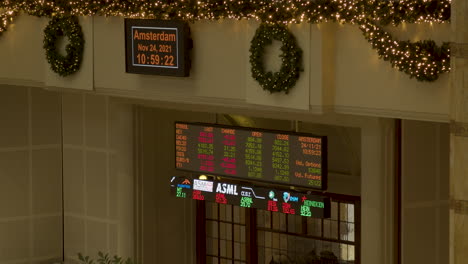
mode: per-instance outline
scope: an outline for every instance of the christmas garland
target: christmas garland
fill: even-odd
[[[264,90],[268,90],[270,93],[277,92],[283,92],[288,93],[290,89],[294,86],[299,77],[299,72],[302,71],[301,65],[302,57],[302,51],[296,42],[294,35],[283,25],[272,25],[263,23],[257,30],[254,37],[251,42],[250,53],[251,51],[250,60],[252,77],[261,85]],[[282,53],[280,56],[282,60],[282,64],[279,72],[265,72],[263,61],[263,57],[266,46],[271,44],[273,40],[281,41],[282,44],[281,49]]]
[[[34,16],[73,15],[79,16],[98,15],[139,18],[178,19],[192,21],[206,19],[213,20],[227,18],[242,19],[254,19],[273,24],[284,24],[305,22],[316,23],[331,21],[358,25],[367,39],[377,51],[380,57],[390,62],[393,67],[421,81],[435,81],[442,73],[450,71],[450,50],[447,42],[438,47],[433,41],[412,42],[395,40],[381,28],[387,25],[398,25],[403,22],[412,23],[443,23],[449,21],[451,0],[306,0],[277,0],[273,1],[257,0],[154,0],[142,1],[120,0],[84,0],[80,1],[32,0],[6,0],[0,2],[0,9],[22,11]],[[9,20],[15,15],[11,13],[3,16],[0,22]],[[0,33],[6,29],[7,23],[0,23]],[[384,36],[385,41],[378,40],[377,35]],[[427,55],[421,57],[421,51]]]
[[[51,0],[5,0],[0,3],[0,8],[13,8],[24,11],[31,15],[38,16],[50,16],[54,14],[69,14],[82,16],[93,15],[118,16],[146,18],[194,20],[232,18],[237,19],[252,18],[266,22],[282,23],[307,22],[316,23],[323,20],[330,20],[350,23],[364,16],[369,19],[379,21],[384,24],[406,22],[410,23],[419,22],[442,22],[450,19],[450,6],[451,0],[316,0],[185,0],[149,0],[145,1],[123,0],[83,0],[79,1]]]
[[[73,16],[56,16],[53,17],[44,31],[44,43],[43,47],[45,50],[47,59],[53,71],[64,77],[74,73],[79,70],[83,58],[84,42],[83,34],[77,17]],[[70,43],[66,45],[66,56],[61,55],[58,51],[56,45],[58,38],[63,36],[67,37]]]
[[[434,81],[438,79],[439,75],[450,70],[450,48],[448,42],[444,42],[439,48],[433,40],[425,40],[412,43],[408,41],[397,41],[392,38],[390,34],[386,32],[380,27],[370,21],[363,21],[359,27],[363,33],[365,38],[371,43],[373,48],[377,50],[379,57],[386,61],[389,61],[393,67],[407,74],[412,78],[415,78],[419,81]]]
[[[5,10],[2,14],[0,11],[0,35],[1,37],[2,33],[6,31],[8,27],[13,21],[14,17],[16,16],[18,12],[15,10]]]

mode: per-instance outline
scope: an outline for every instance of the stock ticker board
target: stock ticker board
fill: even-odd
[[[224,176],[251,181],[259,181],[291,186],[297,186],[321,190],[327,190],[327,138],[323,136],[316,136],[308,134],[227,126],[208,124],[175,122],[175,163],[176,169],[205,174]]]
[[[281,190],[235,184],[226,182],[192,179],[181,177],[172,177],[171,182],[171,193],[177,197],[198,200],[214,202],[221,204],[229,204],[247,208],[253,208],[295,215],[318,218],[330,218],[331,211],[330,206],[330,198],[322,196],[306,194]]]

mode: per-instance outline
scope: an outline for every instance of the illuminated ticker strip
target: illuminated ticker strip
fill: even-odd
[[[227,182],[190,179],[183,177],[173,177],[171,180],[171,191],[176,197],[183,198],[191,198],[195,200],[209,201],[221,204],[227,204],[250,208],[255,208],[265,210],[309,217],[322,218],[330,218],[330,198],[318,195],[312,195],[284,190],[269,188],[250,186],[244,186]]]

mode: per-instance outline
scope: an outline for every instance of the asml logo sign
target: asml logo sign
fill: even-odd
[[[237,185],[233,184],[222,183],[218,183],[217,185],[216,192],[219,193],[227,194],[232,195],[238,195],[237,189]]]

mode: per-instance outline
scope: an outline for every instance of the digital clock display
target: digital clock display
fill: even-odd
[[[137,73],[176,76],[188,76],[190,67],[189,51],[191,47],[190,32],[188,25],[184,22],[176,21],[146,20],[140,19],[125,19],[126,37],[126,71],[130,73]]]
[[[322,190],[327,189],[327,138],[323,136],[316,136],[309,134],[256,129],[208,124],[189,123],[175,122],[175,161],[176,169],[235,178],[239,178],[252,181],[263,181],[285,185],[298,186]]]
[[[226,182],[192,179],[181,177],[172,177],[171,182],[171,193],[177,197],[182,198],[214,202],[221,204],[229,204],[249,208],[255,208],[264,210],[308,217],[321,218],[330,218],[331,209],[330,206],[330,198],[325,196],[308,194],[268,188],[236,184]]]

